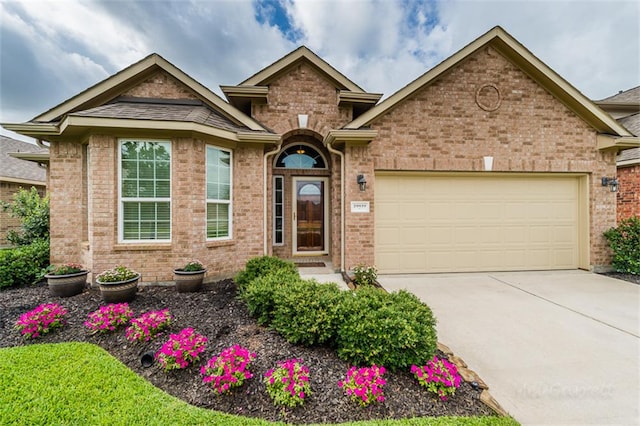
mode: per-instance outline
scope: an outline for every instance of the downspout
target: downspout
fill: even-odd
[[[267,202],[268,198],[267,193],[268,189],[267,180],[268,175],[267,166],[269,157],[274,155],[281,150],[282,142],[282,138],[277,145],[273,150],[269,151],[264,154],[263,177],[263,182],[264,186],[263,191],[263,252],[265,256],[268,254],[268,226],[267,222],[268,216],[267,212],[268,210],[268,204]]]
[[[336,149],[331,146],[331,142],[327,142],[326,146],[329,152],[337,155],[340,157],[341,169],[341,178],[340,215],[341,243],[341,267],[340,269],[342,273],[345,273],[345,204],[345,167],[344,154],[340,151]]]

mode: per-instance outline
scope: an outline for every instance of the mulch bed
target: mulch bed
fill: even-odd
[[[492,410],[479,400],[480,391],[464,381],[455,396],[443,402],[422,388],[409,372],[385,373],[387,381],[384,391],[386,400],[382,403],[363,408],[347,398],[336,383],[346,375],[349,364],[337,358],[333,350],[323,347],[308,348],[289,344],[277,333],[257,324],[248,314],[244,303],[237,298],[236,286],[231,279],[218,282],[205,284],[203,291],[198,293],[177,293],[173,287],[142,287],[130,306],[137,316],[145,311],[169,308],[175,319],[170,331],[175,332],[190,326],[210,340],[199,364],[180,371],[163,372],[157,364],[147,368],[142,367],[140,359],[145,352],[158,350],[165,340],[166,335],[146,344],[132,343],[126,340],[123,330],[115,333],[91,335],[83,324],[89,314],[103,304],[99,291],[95,289],[85,290],[82,294],[68,298],[51,297],[46,284],[0,291],[0,347],[33,344],[23,340],[13,326],[20,315],[42,303],[59,303],[69,311],[69,322],[65,327],[38,339],[36,343],[48,343],[74,341],[90,342],[102,347],[138,374],[159,388],[193,405],[228,413],[273,420],[283,420],[293,423],[332,423],[361,420],[407,418],[412,417],[454,415],[464,416],[493,414]],[[217,396],[203,384],[199,369],[201,364],[224,349],[235,344],[240,344],[257,353],[257,359],[250,365],[254,377],[228,395]],[[274,406],[261,380],[264,373],[278,362],[290,358],[299,358],[310,368],[312,393],[303,406],[287,410]]]
[[[608,273],[604,273],[600,274],[603,275],[622,280],[630,282],[637,284],[640,284],[640,275],[629,274],[625,273],[617,272],[606,272]]]

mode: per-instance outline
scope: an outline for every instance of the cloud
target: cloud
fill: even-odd
[[[51,1],[9,0],[0,3],[0,122],[26,121],[155,51],[219,95],[218,85],[239,83],[303,43],[364,89],[390,95],[496,25],[502,26],[539,58],[590,98],[599,99],[640,84],[639,41],[640,1],[557,1],[383,0],[247,0],[75,1],[63,0]]]

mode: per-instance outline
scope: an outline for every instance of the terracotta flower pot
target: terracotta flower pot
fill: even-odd
[[[181,269],[174,269],[174,275],[176,284],[176,288],[177,292],[181,293],[190,292],[195,292],[199,291],[202,287],[204,276],[208,269],[197,271],[185,271]]]
[[[99,285],[102,296],[105,303],[118,303],[129,302],[134,299],[138,289],[137,287],[140,276],[140,275],[125,281],[109,282],[103,282],[96,280]]]
[[[76,273],[60,275],[46,274],[45,277],[47,279],[49,290],[53,296],[64,297],[70,297],[81,293],[86,286],[86,279],[89,272],[87,269]]]

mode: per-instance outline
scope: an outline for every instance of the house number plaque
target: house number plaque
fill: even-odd
[[[351,212],[356,213],[369,213],[370,211],[370,202],[368,201],[352,201],[351,204]]]

